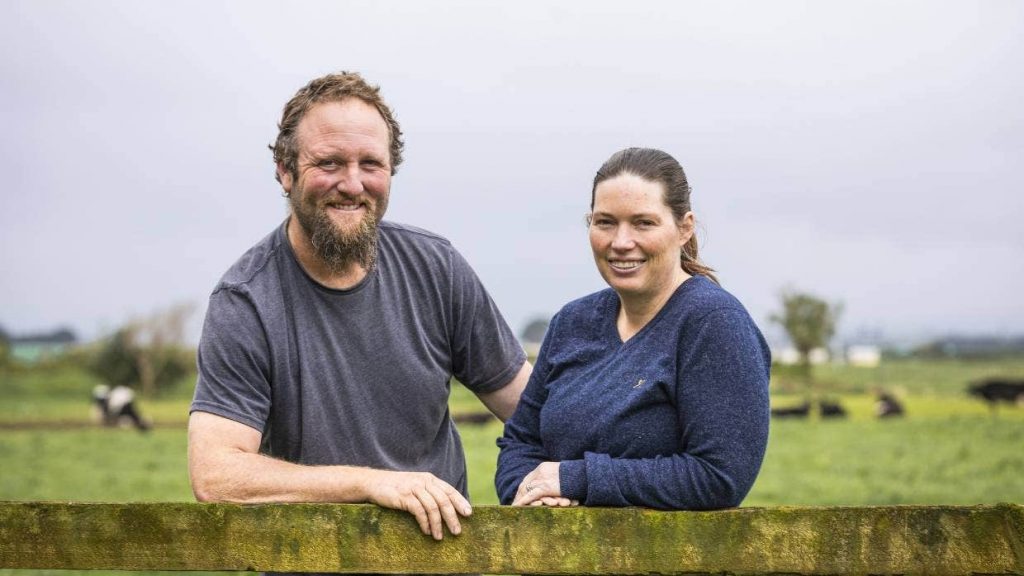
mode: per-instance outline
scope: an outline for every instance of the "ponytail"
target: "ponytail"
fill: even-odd
[[[714,269],[706,265],[699,260],[698,253],[698,244],[696,234],[693,234],[681,250],[681,265],[684,271],[693,276],[700,275],[705,276],[717,284],[720,284],[714,272]]]

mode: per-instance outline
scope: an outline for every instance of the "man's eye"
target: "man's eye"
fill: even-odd
[[[648,229],[656,226],[655,222],[648,220],[642,220],[637,222],[637,227],[643,229]]]
[[[322,160],[316,165],[320,168],[327,170],[336,169],[339,165],[337,161],[333,160]]]
[[[614,225],[614,222],[612,220],[604,218],[599,218],[594,221],[595,226],[603,228],[606,228]]]

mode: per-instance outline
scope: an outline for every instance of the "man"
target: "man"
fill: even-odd
[[[401,130],[378,91],[357,74],[343,72],[312,80],[286,104],[273,151],[277,177],[292,208],[285,223],[251,249],[229,269],[211,295],[198,355],[199,375],[189,423],[189,463],[193,491],[200,501],[263,502],[367,502],[411,512],[424,533],[441,540],[445,525],[453,535],[461,532],[459,517],[471,514],[461,442],[447,411],[448,385],[453,374],[503,421],[511,415],[532,369],[520,346],[470,267],[447,240],[418,228],[382,221],[388,202],[392,177],[402,158]]]

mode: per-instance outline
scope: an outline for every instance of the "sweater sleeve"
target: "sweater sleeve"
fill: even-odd
[[[689,337],[684,335],[677,345],[678,363],[675,400],[680,430],[679,453],[643,459],[614,458],[606,454],[587,452],[584,456],[586,487],[585,505],[593,506],[644,506],[663,509],[712,509],[738,506],[753,485],[761,465],[767,444],[769,417],[768,389],[770,357],[762,336],[745,311],[728,308],[713,311],[700,320]]]
[[[540,464],[551,459],[543,446],[540,434],[540,412],[547,398],[546,382],[551,369],[547,354],[555,329],[557,316],[550,324],[530,378],[513,415],[505,424],[503,436],[496,441],[500,449],[495,478],[495,485],[500,502],[506,505],[511,504],[523,478]]]

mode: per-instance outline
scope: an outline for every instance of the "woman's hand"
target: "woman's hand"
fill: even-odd
[[[559,462],[543,462],[531,472],[525,476],[520,484],[513,502],[512,506],[539,505],[562,507],[578,505],[578,502],[562,497],[560,489],[559,470]]]

